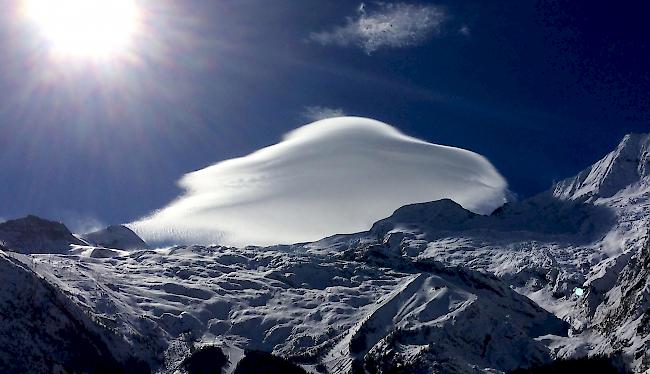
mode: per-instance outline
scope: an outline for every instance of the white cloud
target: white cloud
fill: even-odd
[[[55,220],[59,220],[67,226],[71,232],[81,234],[95,231],[106,227],[106,224],[96,217],[91,214],[68,210],[60,210],[59,217]]]
[[[310,39],[324,45],[355,46],[363,48],[368,54],[382,48],[401,48],[416,45],[421,43],[431,36],[440,34],[441,28],[447,17],[445,10],[441,7],[432,5],[420,5],[401,3],[376,3],[372,8],[362,3],[359,7],[355,17],[349,17],[345,25],[336,27],[330,30],[310,34]]]
[[[395,209],[406,204],[450,198],[474,212],[487,213],[504,203],[507,184],[487,159],[467,150],[433,144],[407,136],[387,124],[358,117],[343,117],[315,122],[292,131],[279,143],[262,149],[243,157],[224,161],[184,176],[178,184],[187,191],[184,195],[153,215],[129,225],[149,243],[158,244],[182,243],[240,245],[254,244],[263,245],[312,241],[337,233],[348,233],[366,230],[376,221],[390,215]]]
[[[470,36],[471,34],[471,30],[469,26],[465,25],[461,26],[458,32],[462,35],[465,36]]]
[[[344,110],[340,108],[332,108],[320,106],[306,106],[302,114],[303,118],[311,122],[329,118],[332,118],[345,116]]]

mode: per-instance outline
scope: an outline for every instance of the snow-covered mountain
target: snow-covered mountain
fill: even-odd
[[[646,134],[630,134],[625,136],[615,149],[589,168],[585,169],[576,176],[557,183],[553,189],[554,196],[562,199],[594,201],[599,198],[609,198],[627,187],[639,182],[650,175],[650,137]]]
[[[623,351],[633,370],[642,371],[650,369],[650,352],[647,333],[648,303],[647,273],[642,271],[650,218],[650,177],[647,173],[649,135],[627,135],[615,150],[577,176],[558,183],[549,191],[519,202],[508,203],[488,216],[477,215],[448,200],[411,205],[400,208],[390,217],[376,223],[368,232],[350,235],[339,235],[306,245],[308,251],[318,254],[349,250],[360,245],[385,245],[416,261],[434,259],[450,266],[461,266],[496,275],[499,279],[572,325],[572,338],[547,340],[556,357],[570,358],[591,354],[613,354]],[[574,193],[579,184],[582,192]],[[592,191],[587,197],[583,191]]]
[[[650,224],[650,134],[632,134],[626,136],[615,150],[574,178],[570,178],[555,185],[553,191],[554,195],[564,199],[585,200],[596,206],[608,207],[616,214],[617,220],[602,241],[595,243],[600,249],[609,254],[608,258],[598,264],[589,271],[585,284],[586,296],[580,302],[583,324],[584,335],[588,336],[597,330],[600,339],[587,339],[579,346],[580,350],[589,349],[595,353],[606,354],[624,351],[634,367],[638,371],[650,370],[650,289],[648,268],[650,239],[648,232]]]
[[[364,232],[331,236],[315,242],[267,247],[181,246],[155,250],[94,247],[87,243],[63,254],[27,255],[5,251],[0,254],[3,282],[11,285],[0,294],[0,308],[27,311],[23,314],[2,312],[12,328],[0,327],[0,349],[13,343],[12,331],[19,331],[21,340],[35,336],[25,349],[1,356],[3,368],[21,370],[28,357],[45,357],[49,351],[65,372],[90,369],[61,347],[59,325],[74,333],[69,347],[91,340],[94,344],[88,355],[121,371],[175,373],[210,368],[222,373],[241,373],[262,362],[296,372],[329,373],[458,373],[501,372],[545,364],[555,359],[600,355],[615,356],[632,371],[640,373],[650,369],[650,176],[647,171],[649,135],[626,136],[617,149],[575,177],[558,183],[550,190],[525,200],[506,204],[489,215],[475,214],[449,199],[403,206]],[[107,247],[127,246],[108,244],[117,237],[108,230],[85,240]],[[36,358],[32,371],[45,372],[52,367],[49,361]],[[13,240],[6,248],[32,248]],[[32,242],[43,242],[38,229]]]

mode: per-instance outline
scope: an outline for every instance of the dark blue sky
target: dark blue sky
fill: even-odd
[[[394,125],[406,133],[436,143],[466,148],[487,156],[507,179],[512,190],[522,197],[547,189],[554,180],[569,176],[607,153],[626,132],[647,132],[650,128],[650,26],[645,3],[566,1],[468,1],[408,2],[418,6],[433,6],[444,12],[444,21],[437,31],[406,46],[385,46],[369,53],[359,46],[324,45],[309,37],[315,32],[330,31],[360,17],[359,2],[314,0],[163,1],[140,1],[147,13],[145,32],[132,59],[99,64],[78,61],[54,62],[47,57],[47,48],[31,26],[22,22],[11,12],[4,12],[0,21],[0,171],[0,217],[9,218],[30,213],[64,220],[74,227],[91,218],[106,223],[128,222],[166,204],[181,192],[174,183],[184,174],[226,158],[243,155],[280,140],[284,133],[306,122],[305,107],[314,106],[340,108],[348,114],[374,118]],[[367,13],[382,11],[382,5],[366,1]]]

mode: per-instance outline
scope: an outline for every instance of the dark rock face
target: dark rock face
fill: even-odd
[[[184,359],[180,366],[190,374],[219,374],[223,373],[223,370],[229,362],[228,357],[223,352],[221,348],[213,346],[208,346],[200,348]]]
[[[110,226],[105,229],[86,234],[82,237],[91,244],[97,246],[107,248],[125,250],[144,250],[149,249],[149,246],[136,234],[130,229],[125,226],[119,225]]]
[[[31,215],[23,218],[7,221],[0,224],[0,244],[10,250],[22,253],[64,253],[69,249],[70,245],[84,245],[84,242],[73,235],[64,224],[47,220]]]
[[[509,374],[560,374],[565,373],[569,374],[582,373],[591,373],[614,374],[624,373],[626,372],[625,368],[619,366],[619,364],[612,359],[604,357],[594,357],[590,358],[586,358],[565,360],[557,360],[549,364],[525,369],[517,369],[509,372]]]
[[[305,370],[290,361],[267,352],[254,350],[246,350],[243,358],[238,362],[234,372],[236,374],[257,374],[261,373],[270,374],[306,374]],[[228,365],[232,364],[221,348],[214,346],[204,346],[193,352],[181,362],[181,366],[189,374],[219,374],[224,372]]]
[[[263,372],[267,374],[307,374],[305,370],[289,361],[266,352],[251,350],[247,350],[243,359],[238,364],[233,374],[257,374]]]

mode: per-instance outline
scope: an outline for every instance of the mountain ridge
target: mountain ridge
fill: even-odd
[[[590,167],[583,170],[576,175],[556,183],[553,187],[553,195],[561,199],[592,201],[599,198],[608,198],[633,183],[648,176],[650,172],[650,134],[637,134],[626,134],[616,148]]]
[[[33,215],[29,215],[25,217],[6,221],[0,224],[0,244],[9,249],[23,253],[64,253],[69,249],[70,245],[85,245],[86,243],[73,235],[63,223],[46,220]]]
[[[232,373],[246,351],[264,351],[285,358],[311,372],[325,369],[331,373],[387,373],[398,368],[420,373],[435,369],[443,373],[507,372],[514,369],[538,366],[559,359],[622,354],[629,369],[640,373],[650,369],[649,311],[650,195],[644,148],[649,135],[624,138],[617,148],[580,174],[534,197],[507,204],[488,215],[472,213],[450,199],[402,206],[364,232],[329,237],[315,242],[266,247],[182,246],[153,250],[116,251],[86,255],[81,252],[47,255],[2,254],[20,262],[97,321],[102,321],[124,346],[112,354],[123,359],[126,346],[138,362],[145,362],[160,373],[173,373],[198,348],[217,347],[230,364],[220,364],[224,373]],[[33,321],[16,317],[14,323],[22,328],[34,328]],[[625,175],[621,183],[607,182]],[[0,339],[0,347],[11,342]]]

